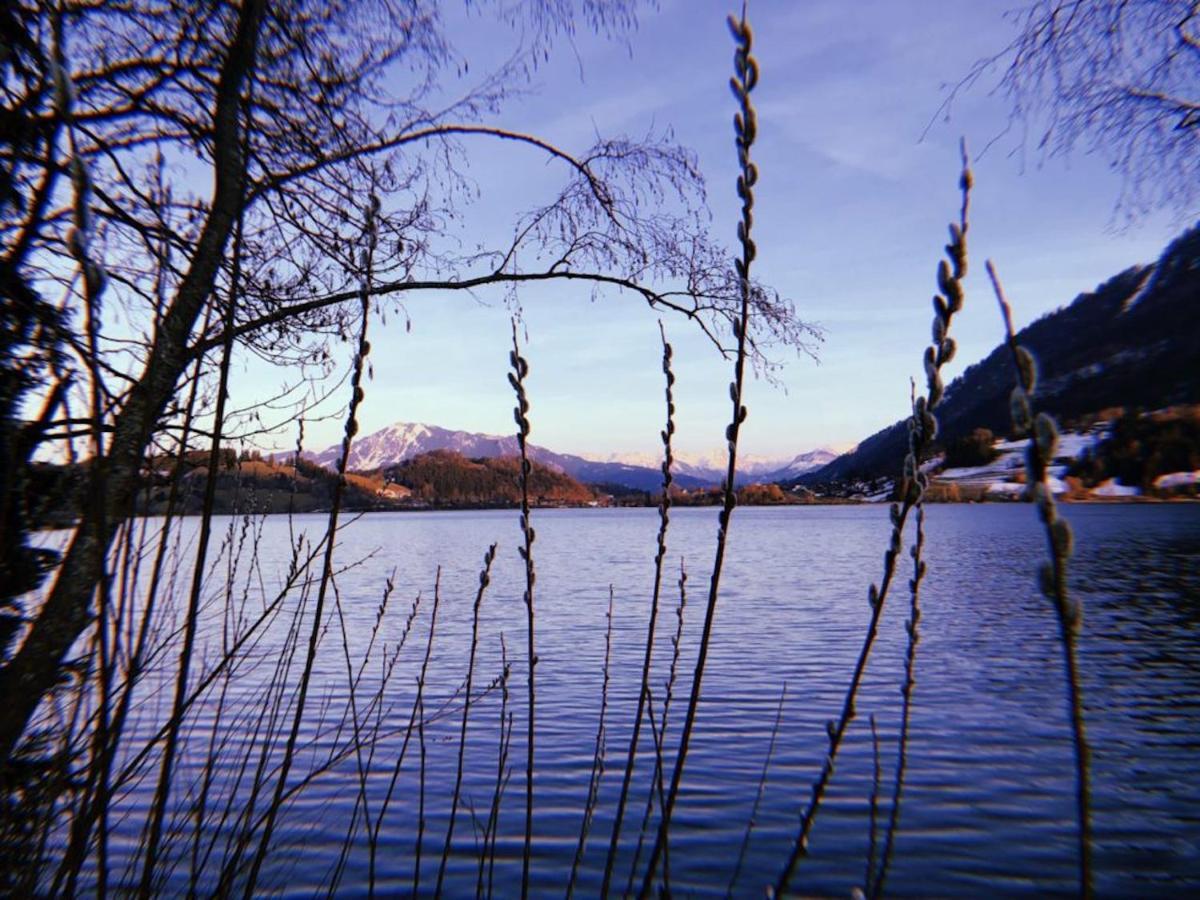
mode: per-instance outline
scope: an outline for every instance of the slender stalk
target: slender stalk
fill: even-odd
[[[187,897],[194,898],[199,896],[207,858],[219,829],[211,827],[208,802],[214,784],[220,776],[229,777],[220,770],[226,765],[239,724],[237,717],[231,723],[226,717],[227,706],[232,678],[232,672],[222,682],[210,731],[207,750],[200,778],[201,793],[191,814],[193,820]],[[213,811],[219,814],[219,820],[222,824],[228,817],[227,813],[220,813],[219,807]],[[207,847],[203,847],[206,838],[210,839]]]
[[[864,877],[864,887],[867,892],[872,890],[873,880],[877,857],[878,841],[879,797],[882,776],[880,757],[880,743],[875,716],[871,713],[869,720],[872,744],[872,785],[868,801],[869,814],[868,835],[868,847]]]
[[[588,835],[594,814],[604,770],[606,736],[605,721],[608,702],[608,695],[612,634],[613,588],[610,584],[605,641],[605,651],[600,710],[587,797],[579,836],[566,891],[568,899],[573,896],[579,869],[585,852]]]
[[[279,720],[284,676],[289,668],[299,634],[297,614],[293,620],[285,637],[283,651],[277,660],[272,676],[262,693],[261,702],[251,705],[250,734],[231,781],[227,781],[225,802],[216,826],[212,828],[206,848],[193,867],[196,872],[203,875],[220,838],[226,836],[224,852],[219,868],[219,874],[213,890],[217,896],[228,896],[230,883],[251,837],[243,824],[252,820],[258,796],[265,782],[264,775],[272,737],[276,734],[276,724]],[[241,785],[256,755],[259,762],[254,770],[248,797],[239,801]],[[256,754],[259,735],[265,731],[262,749]],[[198,894],[198,883],[191,887],[189,895]],[[232,828],[226,832],[226,825],[232,820]],[[235,803],[240,806],[238,813],[234,814]]]
[[[913,576],[910,582],[910,612],[905,624],[907,635],[900,729],[898,737],[897,761],[887,825],[878,870],[875,874],[868,870],[866,893],[874,899],[882,896],[893,855],[901,808],[902,793],[907,769],[907,758],[913,695],[916,683],[915,670],[917,649],[920,639],[919,626],[921,617],[920,602],[920,589],[927,568],[921,557],[925,539],[924,526],[925,511],[922,503],[917,509],[915,539],[911,549],[913,561]]]
[[[480,575],[473,611],[471,639],[468,662],[462,719],[460,729],[456,774],[448,826],[435,888],[435,896],[441,896],[448,862],[451,851],[464,774],[465,753],[471,704],[471,695],[478,640],[479,617],[484,594],[490,583],[491,570],[496,554],[497,546],[494,542],[484,554],[484,565]]]
[[[395,791],[415,726],[423,731],[424,723],[422,714],[424,690],[435,637],[440,600],[441,566],[436,569],[432,607],[422,665],[418,675],[416,693],[400,750],[393,768],[391,778],[375,821],[373,837],[370,843],[368,878],[368,897],[374,897],[376,888],[376,873],[378,837]]]
[[[517,397],[517,406],[514,410],[514,416],[518,429],[517,436],[520,453],[520,524],[525,544],[517,549],[524,562],[525,572],[524,601],[527,613],[527,685],[528,689],[527,714],[525,818],[521,895],[523,899],[528,896],[532,847],[534,796],[535,720],[536,695],[535,670],[538,661],[535,646],[534,588],[536,577],[532,553],[532,548],[536,534],[531,524],[529,484],[532,468],[527,451],[527,441],[531,430],[527,415],[529,408],[524,382],[528,372],[528,363],[520,354],[516,318],[512,322],[513,349],[509,357],[513,370],[508,377]]]
[[[664,752],[664,745],[666,737],[666,724],[665,715],[661,727],[655,724],[653,705],[653,696],[647,699],[647,717],[650,728],[655,757],[658,762],[657,775],[651,788],[652,792],[657,790],[657,798],[660,809],[665,808],[666,802],[665,787],[662,775],[665,768],[663,764]],[[661,889],[661,897],[671,897],[670,880],[670,839],[664,842],[662,853],[662,861],[663,877]]]
[[[496,836],[498,828],[501,802],[507,780],[508,756],[512,730],[512,715],[508,711],[508,679],[511,671],[507,656],[507,650],[503,631],[500,635],[502,669],[500,678],[501,700],[499,715],[499,734],[497,756],[497,771],[488,820],[485,826],[483,851],[480,858],[475,897],[485,896],[483,889],[485,869],[487,873],[487,887],[486,896],[492,896]]]
[[[867,598],[872,611],[851,679],[846,691],[839,717],[826,723],[829,745],[819,774],[812,787],[811,796],[801,815],[800,826],[787,861],[775,884],[776,896],[784,895],[796,868],[808,852],[808,840],[835,768],[836,759],[846,733],[856,714],[856,697],[871,654],[888,593],[894,578],[908,513],[924,499],[925,479],[920,470],[920,461],[936,437],[938,424],[933,412],[940,403],[944,393],[940,369],[955,356],[956,344],[948,333],[953,316],[962,309],[964,298],[962,280],[966,273],[969,200],[973,179],[964,142],[960,147],[962,169],[959,182],[961,194],[959,221],[950,226],[950,243],[945,247],[947,258],[939,261],[937,272],[938,294],[934,296],[933,344],[925,349],[924,362],[927,384],[927,395],[916,398],[908,424],[909,445],[899,486],[900,503],[893,503],[890,509],[892,528],[890,544],[884,555],[884,570],[881,582],[870,586]]]
[[[768,774],[773,755],[780,726],[786,697],[787,686],[786,682],[782,685],[769,743],[750,816],[746,826],[735,867],[726,890],[726,897],[733,896],[751,840],[752,832],[756,825],[762,800],[765,793]]]
[[[370,815],[367,784],[369,771],[369,764],[364,756],[364,715],[360,713],[357,696],[360,676],[370,654],[370,647],[366,652],[356,677],[349,649],[349,639],[341,597],[335,580],[333,584],[334,588],[335,608],[342,640],[343,658],[346,665],[349,711],[351,719],[352,739],[355,752],[356,773],[358,780],[358,791],[337,864],[333,873],[327,880],[329,897],[334,895],[339,884],[357,832],[360,809],[365,820],[370,822]],[[378,615],[372,637],[372,644],[380,619]],[[384,690],[385,684],[380,684],[380,691]]]
[[[686,587],[687,575],[683,558],[680,559],[679,600],[675,610],[676,627],[672,640],[672,657],[664,692],[661,729],[664,739],[667,732],[672,699],[677,678],[687,597]],[[660,808],[665,797],[665,788],[663,783],[664,765],[661,743],[655,738],[654,770],[644,809],[638,838],[624,893],[627,897],[632,894],[635,877],[651,815],[656,799],[656,790]],[[648,705],[648,712],[652,719],[653,709]],[[652,701],[648,689],[647,704]],[[665,858],[668,847],[664,847]]]
[[[356,672],[350,653],[348,633],[342,601],[335,579],[335,609],[342,637],[343,656],[346,666],[350,719],[359,787],[337,863],[331,875],[326,880],[327,896],[336,896],[358,832],[360,818],[365,823],[369,854],[377,851],[369,803],[368,784],[373,761],[378,747],[386,694],[393,669],[384,661],[381,679],[364,710],[359,708],[358,693],[365,670],[372,657],[394,587],[394,572],[386,580],[382,598],[376,610],[375,619],[367,645],[363,651]],[[403,647],[417,609],[415,605],[405,626],[398,646]],[[399,647],[393,657],[398,656]]]
[[[620,839],[623,818],[633,775],[649,683],[662,581],[663,567],[667,549],[666,538],[669,524],[670,494],[672,483],[672,436],[675,431],[673,389],[675,377],[671,369],[672,347],[666,340],[665,329],[660,319],[659,326],[663,349],[662,366],[665,378],[666,424],[661,434],[664,449],[662,495],[659,505],[659,525],[651,602],[641,676],[641,684],[620,793],[618,798],[602,881],[600,895],[604,898],[608,895]]]
[[[704,672],[714,623],[728,532],[736,502],[735,478],[740,427],[748,415],[743,398],[752,294],[756,290],[750,279],[751,265],[756,255],[756,246],[751,237],[754,184],[758,176],[757,167],[750,161],[750,150],[757,133],[756,115],[749,96],[758,81],[758,64],[751,54],[752,35],[744,6],[740,21],[730,16],[728,22],[738,47],[735,57],[735,76],[730,83],[741,108],[734,118],[740,172],[736,188],[742,201],[738,233],[742,256],[733,261],[739,281],[740,312],[733,326],[736,343],[733,381],[730,386],[732,417],[726,429],[728,456],[716,548],[698,654],[670,785],[641,889],[643,898],[651,893],[658,863],[667,841],[673,812],[680,788],[700,699]]]
[[[426,759],[427,751],[424,726],[425,718],[423,690],[418,690],[416,711],[417,718],[419,749],[418,826],[415,844],[415,855],[412,897],[420,897],[420,884],[423,842],[426,823],[425,809],[426,805]]]
[[[103,700],[101,710],[106,719],[104,726],[106,746],[98,758],[94,753],[88,764],[98,771],[89,774],[97,783],[98,818],[97,825],[97,869],[105,874],[97,879],[97,893],[102,897],[107,890],[109,860],[111,805],[109,801],[112,775],[108,749],[120,744],[123,721],[120,717],[122,696],[119,683],[114,687],[111,682],[120,671],[122,683],[127,678],[131,662],[129,658],[135,647],[136,603],[143,549],[147,544],[148,524],[144,518],[140,523],[124,522],[118,541],[119,553],[121,559],[117,606],[113,614],[112,639],[113,646],[112,673],[108,689],[116,696],[116,709],[109,719],[110,697]]]
[[[301,638],[301,625],[308,606],[309,592],[306,588],[301,594],[284,640],[282,652],[278,655],[271,679],[264,693],[263,705],[267,722],[248,798],[244,803],[238,817],[239,822],[227,843],[216,892],[222,898],[231,895],[234,880],[241,868],[243,858],[253,840],[259,796],[265,791],[268,783],[267,772],[271,753],[281,735],[279,724],[285,716],[285,687]],[[254,733],[256,737],[265,715],[261,713],[255,720]]]
[[[200,877],[202,873],[201,856],[201,846],[205,832],[209,796],[225,746],[232,736],[233,725],[225,718],[226,705],[234,673],[233,669],[227,669],[219,690],[209,734],[208,745],[201,774],[200,794],[191,811],[194,821],[191,848],[188,893],[189,900],[198,897]],[[231,554],[231,568],[227,585],[227,608],[229,601],[229,593],[233,590]],[[225,645],[229,644],[228,635],[224,635]],[[228,619],[225,628],[229,629]]]
[[[114,675],[109,621],[112,607],[112,574],[106,561],[102,566],[98,594],[100,613],[97,620],[98,667],[98,721],[96,727],[100,747],[111,741],[113,679]],[[101,898],[106,897],[108,892],[109,811],[107,806],[100,808],[98,833],[97,895]],[[95,765],[100,761],[93,757],[90,768],[98,769],[103,774],[103,767]],[[129,528],[126,522],[123,540],[128,540]],[[111,625],[115,633],[119,628],[119,623],[114,620]],[[102,790],[107,793],[107,786],[102,786]]]
[[[1047,483],[1047,465],[1053,460],[1058,442],[1058,430],[1054,419],[1044,412],[1032,415],[1030,399],[1036,389],[1037,367],[1032,354],[1017,341],[1013,327],[1011,309],[993,263],[989,260],[986,266],[1003,318],[1007,342],[1017,376],[1017,382],[1010,399],[1014,428],[1018,434],[1030,435],[1026,450],[1026,479],[1030,496],[1036,504],[1047,538],[1051,562],[1040,569],[1040,589],[1053,605],[1058,623],[1065,675],[1067,701],[1073,737],[1078,848],[1078,877],[1081,897],[1092,897],[1092,838],[1090,784],[1090,747],[1087,739],[1077,656],[1077,642],[1082,620],[1082,607],[1069,593],[1067,583],[1067,562],[1073,550],[1073,536],[1069,523],[1058,514],[1053,494]]]

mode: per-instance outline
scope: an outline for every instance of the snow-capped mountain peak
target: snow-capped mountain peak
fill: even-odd
[[[818,448],[807,452],[799,454],[778,469],[776,473],[785,473],[790,476],[794,476],[818,469],[832,461],[841,454],[827,448]]]
[[[453,450],[469,457],[489,457],[511,455],[518,452],[515,436],[498,436],[451,430],[420,423],[397,422],[370,434],[357,438],[352,445],[347,467],[352,470],[364,471],[395,464],[418,455],[436,450]],[[305,454],[315,462],[330,468],[335,467],[341,446],[335,445],[320,452]]]

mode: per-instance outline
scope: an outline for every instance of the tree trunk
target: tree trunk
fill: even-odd
[[[0,674],[0,760],[8,761],[40,703],[58,682],[64,660],[74,644],[94,620],[92,597],[117,528],[131,513],[141,467],[149,441],[189,359],[188,342],[200,312],[211,295],[229,238],[245,197],[246,161],[242,156],[239,117],[242,88],[253,69],[265,0],[247,0],[240,10],[236,31],[223,65],[216,93],[213,122],[214,184],[212,206],[188,270],[158,329],[143,373],[131,390],[126,404],[115,418],[113,437],[108,455],[94,468],[80,522],[65,555],[52,590],[18,652]]]

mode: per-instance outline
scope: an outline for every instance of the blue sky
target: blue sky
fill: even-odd
[[[976,158],[967,306],[953,326],[960,348],[951,376],[986,354],[1000,338],[1000,322],[981,264],[990,256],[1004,276],[1020,324],[1031,321],[1132,264],[1150,261],[1185,224],[1162,213],[1125,227],[1113,208],[1121,184],[1102,158],[1043,159],[1006,128],[1007,107],[982,84],[959,99],[948,122],[936,116],[947,90],[976,60],[1006,45],[1012,26],[1002,17],[1011,0],[871,0],[757,3],[750,10],[763,77],[756,93],[760,137],[754,151],[761,170],[755,225],[759,276],[795,300],[802,317],[826,329],[818,363],[781,348],[783,390],[758,379],[750,385],[743,451],[754,456],[785,457],[818,446],[846,447],[906,414],[910,376],[917,375],[929,328],[935,266],[957,206],[958,138],[964,134]],[[510,101],[496,121],[581,152],[596,135],[636,135],[670,126],[680,142],[696,150],[708,182],[714,233],[731,242],[734,230],[732,99],[726,86],[733,48],[724,24],[727,4],[667,0],[640,15],[640,27],[623,43],[580,34],[540,68],[527,94]],[[594,300],[586,288],[563,286],[522,292],[535,442],[559,451],[601,456],[656,451],[663,415],[657,314],[631,296],[606,295]],[[512,397],[506,381],[509,308],[499,293],[408,296],[409,331],[393,313],[386,328],[373,321],[374,374],[360,418],[362,434],[401,420],[475,431],[506,433],[512,429]],[[503,239],[520,210],[552,196],[565,174],[528,149],[471,144],[466,172],[483,197],[451,234],[466,246],[481,238]],[[685,320],[665,319],[676,350],[678,449],[697,454],[719,448],[729,413],[726,387],[732,369]],[[487,20],[457,11],[450,15],[452,41],[476,72],[503,55],[510,35]],[[338,422],[310,424],[307,443],[322,448],[339,438]]]

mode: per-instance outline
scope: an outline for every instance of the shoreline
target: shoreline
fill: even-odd
[[[471,511],[519,511],[519,505],[486,504],[377,507],[366,509],[343,509],[343,513],[356,517],[375,513],[397,513],[412,514]],[[1151,497],[1143,496],[1070,498],[1059,495],[1058,501],[1068,506],[1168,505],[1200,503],[1200,496]],[[824,507],[885,507],[892,501],[831,498],[827,500],[789,503],[738,504],[741,509],[770,509]],[[576,511],[593,510],[599,513],[616,510],[635,509],[656,510],[657,504],[621,504],[592,506],[587,504],[535,504],[530,507],[537,511],[569,510]],[[325,507],[300,510],[258,510],[214,511],[214,516],[272,516],[327,515],[330,510]],[[1027,504],[1031,501],[1015,499],[973,499],[969,500],[926,500],[927,506],[1003,506]],[[40,524],[33,529],[39,532],[71,530],[77,526],[78,519],[68,521]],[[672,504],[672,510],[697,509],[720,509],[719,504]],[[138,511],[131,519],[163,518],[166,513]],[[201,511],[183,511],[174,513],[175,518],[194,518],[202,515]]]

